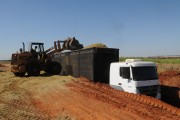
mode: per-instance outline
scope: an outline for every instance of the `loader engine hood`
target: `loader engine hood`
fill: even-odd
[[[11,65],[13,65],[17,64],[18,60],[18,54],[12,54],[11,61]]]

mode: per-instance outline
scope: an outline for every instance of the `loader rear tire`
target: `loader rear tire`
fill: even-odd
[[[40,74],[40,66],[37,64],[29,64],[27,70],[28,75],[31,76],[39,76]]]

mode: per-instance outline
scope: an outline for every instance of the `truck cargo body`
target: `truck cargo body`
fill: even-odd
[[[98,82],[108,83],[109,85],[109,76],[110,64],[113,62],[119,62],[119,49],[109,48],[87,48],[89,49],[84,49],[68,52],[60,53],[54,56],[53,61],[56,61],[60,63],[62,68],[60,75],[71,75],[75,77],[81,77],[81,76],[93,81]]]

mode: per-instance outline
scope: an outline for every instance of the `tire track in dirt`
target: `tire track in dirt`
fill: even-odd
[[[87,80],[81,78],[80,80],[76,80],[66,85],[66,88],[51,88],[49,92],[43,93],[40,98],[46,98],[44,99],[35,99],[34,101],[36,108],[43,112],[49,114],[53,118],[57,118],[58,115],[67,114],[65,115],[72,116],[76,119],[108,119],[112,120],[127,119],[127,120],[132,119],[145,119],[143,118],[150,119],[167,119],[172,120],[170,119],[176,120],[180,119],[179,110],[178,109],[153,98],[142,95],[136,95],[116,90],[109,87],[108,85],[99,83],[94,83]],[[40,95],[39,93],[36,94]]]
[[[128,118],[134,119],[136,117],[129,116],[128,114],[124,113],[116,113],[118,112],[117,110],[115,115],[114,112],[116,110],[112,110],[108,109],[109,107],[110,106],[103,103],[100,101],[89,99],[85,96],[82,96],[76,93],[72,92],[72,91],[67,93],[59,92],[59,90],[58,89],[56,94],[56,90],[52,92],[54,93],[45,95],[44,98],[46,98],[46,100],[38,100],[37,108],[38,108],[43,111],[48,113],[52,116],[50,117],[55,117],[63,112],[64,112],[75,117],[76,118],[81,120],[82,119],[112,119],[117,120],[121,118],[123,119]],[[104,111],[105,108],[106,110],[106,112],[102,112]],[[51,103],[49,103],[49,102],[51,98]],[[108,115],[107,113],[108,110]]]
[[[69,87],[63,87],[59,86],[55,87],[51,87],[47,86],[48,90],[47,89],[48,92],[41,93],[35,92],[37,93],[33,93],[34,98],[37,98],[32,101],[32,102],[41,112],[46,113],[52,118],[57,118],[62,116],[65,114],[69,116],[73,116],[72,118],[83,120],[86,119],[102,119],[106,120],[108,119],[112,120],[127,119],[134,119],[138,117],[138,116],[129,115],[129,112],[128,114],[124,112],[124,113],[119,112],[117,108],[111,107],[111,105],[109,105],[101,101],[98,101],[90,98],[90,99],[86,96],[76,93],[69,89]],[[37,88],[41,88],[44,86],[40,86]]]
[[[75,119],[82,120],[86,119],[90,120],[94,119],[113,120],[117,120],[121,119],[125,120],[138,119],[138,120],[145,119],[151,119],[155,120],[162,119],[171,119],[176,120],[180,119],[180,114],[179,109],[165,103],[159,100],[149,97],[142,95],[136,95],[116,90],[112,88],[105,84],[99,83],[94,83],[83,78],[72,80],[70,80],[75,78],[58,76],[40,77],[25,77],[21,78],[15,77],[9,73],[1,73],[0,86],[0,120],[8,119],[12,119],[46,120],[53,119],[51,120],[62,119]],[[67,81],[67,83],[64,87],[64,85]]]
[[[76,81],[67,85],[74,91],[78,93],[101,101],[106,103],[111,104],[122,111],[131,111],[131,113],[137,114],[141,113],[141,117],[147,117],[155,119],[180,119],[179,109],[178,109],[153,98],[147,96],[141,95],[136,95],[120,91],[113,89],[106,85],[98,83],[95,84],[83,79],[84,80],[78,81]]]

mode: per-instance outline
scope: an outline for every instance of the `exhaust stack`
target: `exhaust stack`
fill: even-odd
[[[25,52],[25,46],[24,42],[22,42],[23,46],[23,52]]]

